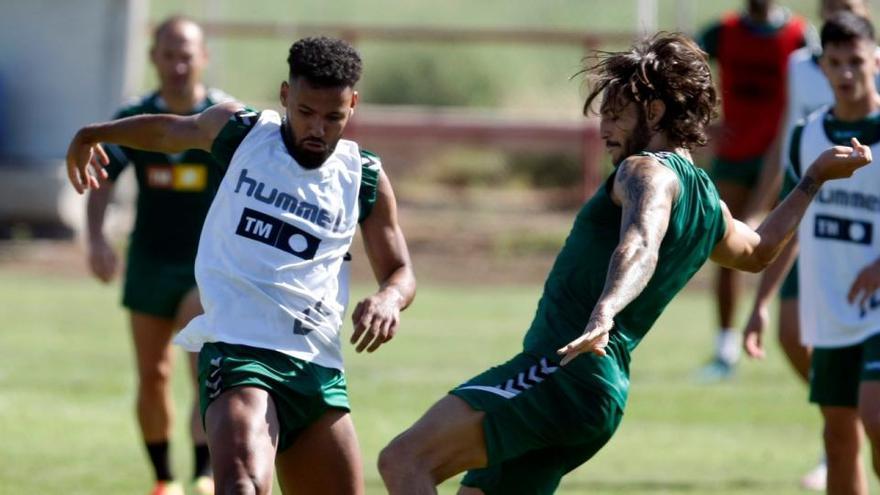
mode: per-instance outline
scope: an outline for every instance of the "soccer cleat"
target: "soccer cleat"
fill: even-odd
[[[808,472],[801,478],[800,483],[801,487],[807,490],[823,492],[826,490],[827,478],[827,466],[824,460]]]
[[[150,493],[150,495],[185,495],[183,488],[179,483],[171,481],[158,481],[153,489]]]
[[[729,380],[733,378],[735,371],[735,365],[719,358],[715,357],[712,361],[699,370],[696,377],[698,382],[704,384],[711,384]]]
[[[214,481],[212,477],[202,475],[198,477],[193,480],[192,488],[195,495],[214,495],[215,492],[214,487]]]

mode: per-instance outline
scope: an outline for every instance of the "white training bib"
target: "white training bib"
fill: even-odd
[[[880,167],[868,166],[860,169],[850,178],[825,183],[807,209],[798,230],[800,250],[799,267],[799,307],[801,339],[805,345],[827,348],[842,347],[857,344],[880,331],[880,295],[874,294],[865,308],[847,302],[847,295],[858,273],[865,267],[876,260],[880,254]],[[825,122],[829,109],[825,108],[814,113],[807,119],[799,145],[800,166],[806,168],[825,150],[834,144],[826,134]],[[880,153],[880,142],[870,146],[874,154]],[[835,136],[839,142],[847,136]]]
[[[192,320],[174,340],[189,351],[198,351],[205,342],[225,342],[274,350],[327,367],[343,369],[339,337],[348,291],[346,274],[340,271],[358,224],[358,194],[361,181],[361,159],[357,143],[340,139],[331,157],[318,169],[307,169],[299,165],[289,153],[282,138],[281,118],[275,112],[265,111],[236,150],[204,223],[195,266],[195,273],[205,313]]]

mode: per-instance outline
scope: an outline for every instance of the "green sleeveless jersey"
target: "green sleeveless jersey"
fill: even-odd
[[[194,262],[202,226],[209,207],[222,177],[222,171],[210,153],[200,150],[190,150],[174,155],[111,145],[105,147],[111,162],[106,168],[111,181],[115,181],[128,164],[133,164],[138,186],[136,217],[130,241],[132,245],[147,255],[164,261],[190,263]],[[119,110],[114,118],[120,118],[138,115],[168,113],[168,109],[160,95],[156,91]],[[230,100],[229,96],[219,90],[208,90],[205,100],[191,110],[193,115],[215,104]]]
[[[655,272],[642,293],[616,316],[605,358],[590,354],[580,356],[565,368],[601,390],[610,393],[623,405],[627,397],[630,353],[636,347],[671,300],[705,262],[725,232],[725,224],[717,191],[707,175],[688,160],[675,153],[642,153],[653,157],[678,175],[680,189],[672,209],[668,229],[661,244]],[[613,176],[579,212],[572,229],[549,275],[534,319],[524,339],[525,351],[554,356],[556,350],[581,335],[595,305],[603,290],[611,256],[619,241],[622,211],[610,198]]]

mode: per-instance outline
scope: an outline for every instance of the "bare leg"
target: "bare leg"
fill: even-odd
[[[266,390],[250,387],[236,387],[223,392],[206,410],[206,428],[215,480],[217,495],[269,495],[272,489],[273,465],[279,436],[279,424],[274,403]]]
[[[872,463],[875,474],[880,478],[880,381],[863,381],[860,386],[859,393],[859,415],[863,424],[872,449]]]
[[[824,419],[824,441],[828,464],[827,493],[831,495],[867,495],[867,484],[864,470],[859,459],[860,437],[861,431],[858,411],[854,408],[821,406]]]
[[[803,345],[800,340],[799,330],[798,303],[798,299],[785,299],[780,302],[779,321],[779,340],[782,348],[792,367],[806,384],[808,380],[810,366],[811,348]]]
[[[173,320],[131,311],[131,324],[137,364],[138,380],[136,410],[144,442],[150,443],[167,441],[171,436],[173,416],[173,409],[170,388],[170,380],[173,363],[173,350],[170,344],[173,333]]]
[[[207,440],[201,419],[198,401],[199,397],[198,368],[198,353],[188,353],[190,371],[194,393],[194,398],[190,416],[190,431],[192,440],[194,445],[201,445],[206,444]],[[199,298],[199,294],[197,289],[193,288],[182,300],[178,308],[175,323],[175,330],[181,329],[191,320],[196,316],[203,313],[203,310]]]
[[[364,491],[363,467],[357,438],[351,417],[347,412],[340,410],[330,410],[303,431],[290,448],[278,454],[276,461],[276,467],[282,492],[287,494],[342,495],[362,495]]]
[[[485,414],[472,409],[461,399],[452,395],[448,395],[436,403],[411,427],[396,438],[379,454],[379,469],[390,495],[427,495],[436,493],[436,485],[454,475],[469,469],[486,467],[487,457],[482,421]]]

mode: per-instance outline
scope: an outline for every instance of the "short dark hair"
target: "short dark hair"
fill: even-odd
[[[854,42],[858,40],[866,40],[875,41],[875,32],[872,22],[866,18],[849,11],[841,11],[835,13],[823,24],[820,35],[822,48],[831,43],[847,43]]]
[[[309,83],[318,87],[353,87],[360,80],[362,69],[362,60],[357,51],[348,43],[342,40],[328,37],[309,37],[298,40],[291,46],[287,60],[289,67],[289,76],[291,80],[301,77],[305,78]]]
[[[615,112],[630,102],[639,103],[641,111],[645,112],[652,101],[661,100],[665,105],[665,113],[656,127],[663,130],[676,145],[689,149],[707,144],[707,126],[717,114],[718,97],[713,82],[706,54],[689,38],[681,33],[661,33],[638,41],[628,51],[616,52],[597,52],[586,60],[585,68],[580,72],[586,74],[591,83],[591,89],[583,109],[585,115],[589,114],[593,102],[598,96],[603,95],[603,108],[612,105],[611,110]]]

